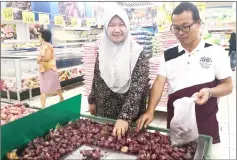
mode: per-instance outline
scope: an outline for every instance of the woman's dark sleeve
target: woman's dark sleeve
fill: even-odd
[[[95,104],[95,81],[97,74],[98,70],[97,72],[98,66],[99,61],[98,63],[98,56],[96,59],[94,70],[94,75],[93,79],[92,84],[91,92],[88,97],[88,103],[91,104]]]
[[[118,117],[118,119],[122,119],[132,121],[136,119],[139,113],[141,100],[143,98],[144,92],[144,91],[147,87],[149,85],[148,82],[149,71],[148,60],[142,52],[133,71],[132,78],[132,79],[128,93],[124,105],[122,106],[122,110]]]
[[[236,41],[230,41],[229,44],[230,42],[229,49],[229,57],[231,53],[233,51],[237,52],[236,51]]]

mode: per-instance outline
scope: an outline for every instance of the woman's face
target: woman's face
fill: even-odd
[[[127,28],[125,24],[121,18],[117,16],[114,16],[111,20],[108,26],[107,31],[108,36],[112,42],[117,43],[119,43],[123,41],[126,37],[128,33]]]

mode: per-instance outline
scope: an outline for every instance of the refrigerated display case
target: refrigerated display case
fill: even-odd
[[[40,94],[39,85],[39,76],[38,65],[36,59],[38,54],[38,51],[33,52],[10,52],[6,53],[6,52],[1,55],[1,80],[3,80],[7,88],[4,92],[3,90],[1,96],[3,98],[7,98],[8,101],[14,100],[21,101],[26,99],[31,98]],[[68,49],[55,49],[56,64],[58,69],[59,78],[61,82],[62,87],[75,83],[79,82],[83,80],[81,61],[81,56],[80,51],[75,51]]]
[[[3,80],[5,85],[6,85],[7,90],[1,92],[1,97],[3,98],[7,98],[8,100],[13,99],[15,99],[19,101],[25,97],[21,95],[29,94],[29,90],[25,89],[22,85],[23,80],[28,78],[28,76],[36,75],[38,70],[37,66],[36,59],[31,57],[32,58],[25,56],[17,56],[9,55],[7,56],[1,55],[1,80]]]

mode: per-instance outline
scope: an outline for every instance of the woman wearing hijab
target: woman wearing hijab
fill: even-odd
[[[148,74],[149,70],[148,65],[148,61],[143,52],[143,48],[134,41],[130,33],[129,20],[126,11],[120,8],[115,8],[111,13],[107,14],[103,35],[99,48],[99,53],[95,64],[94,77],[92,86],[92,90],[88,98],[89,106],[89,112],[93,115],[115,119],[117,120],[112,133],[120,138],[127,131],[129,123],[137,120],[141,114],[146,110],[146,102],[149,86]]]
[[[230,47],[229,52],[230,59],[232,71],[235,71],[236,63],[236,33],[233,32],[231,35],[229,42],[230,45],[228,46]]]

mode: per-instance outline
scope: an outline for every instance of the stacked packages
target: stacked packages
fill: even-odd
[[[132,30],[131,33],[133,37],[136,41],[139,44],[143,46],[144,50],[144,52],[147,56],[148,57],[152,57],[152,39],[154,35],[154,34],[150,32],[145,29],[141,28],[136,28]]]
[[[178,41],[174,34],[170,31],[166,31],[164,32],[160,32],[158,36],[159,36],[159,40],[161,43],[164,49],[165,50],[172,47],[174,45],[178,43]]]
[[[82,58],[83,66],[84,82],[85,90],[86,88],[85,96],[88,96],[91,92],[92,83],[94,75],[94,69],[97,53],[98,55],[98,43],[96,42],[90,42],[92,43],[87,43],[81,47],[83,47],[83,54]]]
[[[152,40],[152,51],[153,57],[160,56],[162,56],[164,52],[162,44],[160,41],[158,36],[157,35],[153,37]]]
[[[150,83],[151,87],[154,82],[158,73],[160,65],[160,61],[163,55],[165,50],[171,47],[177,43],[178,43],[177,39],[176,38],[172,32],[160,32],[159,34],[152,39],[152,43],[153,47],[152,49],[153,53],[153,57],[149,60],[150,74],[149,79],[150,77]],[[167,106],[168,96],[168,83],[166,83],[162,95],[160,102],[158,105],[158,109],[160,107],[165,107]]]
[[[160,61],[161,57],[157,56],[156,57],[152,57],[149,61],[149,70],[150,68],[149,73],[150,71],[149,75],[150,73],[149,77],[150,79],[149,83],[151,87],[152,86],[157,76],[159,69],[160,65]],[[165,107],[167,106],[168,96],[168,85],[166,82],[162,96],[160,102],[158,105],[160,107]]]

